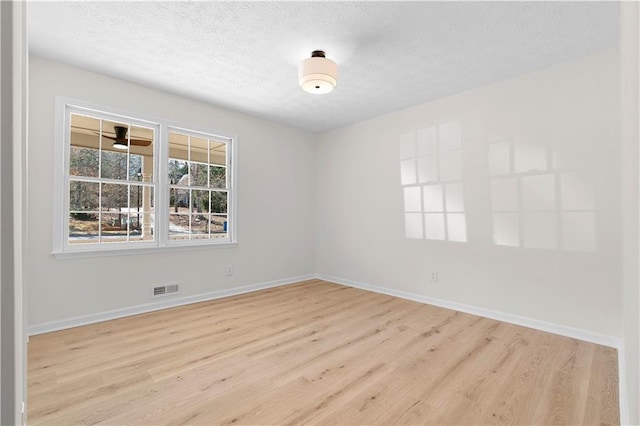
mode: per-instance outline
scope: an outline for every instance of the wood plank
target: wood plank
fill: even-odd
[[[503,424],[619,424],[617,350],[523,327],[318,280],[310,281],[31,337],[28,351],[28,423],[47,425],[102,424],[106,425],[191,424]]]

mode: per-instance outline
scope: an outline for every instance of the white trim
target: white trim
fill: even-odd
[[[622,339],[568,326],[535,319],[473,306],[417,294],[359,282],[332,276],[320,274],[316,278],[348,286],[383,294],[463,312],[547,332],[619,349],[622,345]]]
[[[53,170],[54,174],[52,181],[53,207],[53,211],[51,217],[53,224],[53,236],[52,240],[54,250],[61,251],[64,244],[65,224],[64,214],[65,210],[64,183],[67,171],[65,171],[65,156],[63,147],[65,147],[65,133],[66,125],[65,112],[66,98],[56,97],[55,102],[55,123],[54,142],[55,146],[53,154],[54,164]]]
[[[114,247],[107,247],[101,248],[95,247],[94,250],[72,251],[55,251],[51,252],[52,256],[59,260],[100,257],[127,256],[145,254],[176,252],[211,249],[225,249],[238,247],[238,242],[228,242],[212,243],[211,240],[203,240],[203,242],[197,241],[187,245],[147,246],[133,247],[129,246],[122,248],[118,248],[114,245],[121,243],[113,243]]]
[[[299,282],[315,278],[315,275],[311,274],[238,287],[195,295],[176,298],[169,298],[159,301],[92,314],[74,317],[61,320],[53,321],[29,326],[27,330],[29,336],[51,332],[125,317],[179,306],[233,296],[265,289],[298,283]]]
[[[624,342],[623,340],[617,350],[618,354],[619,396],[620,425],[630,425],[630,415],[626,383],[626,368],[625,355]]]

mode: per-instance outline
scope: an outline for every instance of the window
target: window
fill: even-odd
[[[214,138],[201,136],[184,131],[170,129],[169,134],[169,156],[168,167],[170,210],[169,215],[169,239],[173,241],[196,239],[223,239],[227,237],[228,229],[228,201],[229,195],[227,173],[227,142]]]
[[[206,131],[104,111],[60,99],[58,107],[59,118],[63,125],[56,162],[64,169],[57,176],[56,235],[54,239],[54,254],[108,252],[171,247],[227,245],[234,242],[233,189],[234,177],[232,164],[233,138]]]
[[[154,199],[156,185],[154,167],[154,145],[158,131],[156,127],[129,120],[103,118],[83,111],[74,111],[69,113],[69,144],[66,186],[68,190],[67,241],[69,245],[87,245],[154,241],[156,233],[152,224]],[[126,135],[124,148],[117,148],[117,141],[110,139],[116,137],[114,128]],[[138,145],[133,145],[132,141],[138,141]]]

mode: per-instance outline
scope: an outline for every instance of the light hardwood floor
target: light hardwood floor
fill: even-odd
[[[32,337],[28,349],[28,416],[30,424],[142,424],[146,425],[281,424],[619,424],[617,350],[518,326],[317,280],[291,285]]]

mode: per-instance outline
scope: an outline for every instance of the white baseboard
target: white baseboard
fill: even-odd
[[[626,363],[624,343],[623,341],[617,349],[618,354],[619,392],[620,425],[630,425],[630,415],[626,384]]]
[[[393,289],[320,274],[317,278],[328,281],[349,286],[418,302],[432,305],[467,313],[539,330],[606,346],[612,347],[618,349],[621,345],[622,339],[589,331],[535,319],[478,307],[403,291]]]
[[[292,284],[307,280],[316,278],[315,274],[294,277],[238,287],[190,296],[171,298],[165,298],[155,302],[91,314],[38,324],[33,325],[28,327],[27,332],[29,336],[76,327],[139,314],[205,301],[247,293],[270,288]]]

